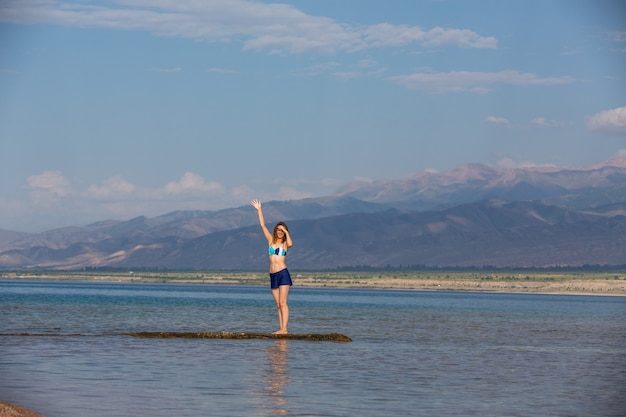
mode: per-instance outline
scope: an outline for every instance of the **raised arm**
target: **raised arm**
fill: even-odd
[[[265,222],[262,210],[262,206],[261,202],[257,199],[255,199],[251,201],[251,205],[255,208],[256,208],[260,225],[265,236],[269,244],[273,243],[272,242],[273,237],[272,235],[267,228],[265,224]]]

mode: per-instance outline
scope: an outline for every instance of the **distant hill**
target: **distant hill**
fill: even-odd
[[[17,232],[8,230],[0,229],[0,242],[12,242],[17,241],[28,236],[30,235],[27,233]]]
[[[426,210],[447,208],[461,204],[489,199],[499,199],[509,201],[540,200],[562,205],[569,208],[597,207],[613,203],[626,201],[626,158],[613,158],[601,164],[575,169],[570,168],[536,167],[508,169],[491,167],[479,164],[463,164],[443,173],[424,171],[408,178],[400,179],[369,181],[356,181],[348,184],[336,191],[335,196],[347,196],[366,201],[415,210]]]
[[[373,213],[360,213],[331,216],[314,220],[298,220],[289,222],[296,241],[289,255],[289,266],[298,269],[323,269],[354,266],[391,267],[415,265],[438,266],[499,266],[538,267],[562,265],[604,264],[617,265],[626,263],[626,216],[611,216],[566,210],[557,206],[534,202],[512,202],[486,201],[464,205],[440,211],[408,212],[394,209]],[[80,242],[58,250],[40,246],[6,251],[0,254],[0,263],[6,267],[36,267],[60,269],[79,269],[89,267],[118,267],[135,268],[264,270],[266,266],[265,241],[257,225],[225,231],[220,231],[189,239],[173,236],[155,238],[139,233],[129,233],[123,237],[112,237],[95,242]]]
[[[65,227],[35,234],[0,231],[0,252],[17,248],[44,247],[55,249],[62,249],[78,243],[93,243],[111,239],[126,239],[147,241],[170,237],[189,239],[224,230],[230,230],[258,223],[256,211],[250,206],[215,211],[176,211],[152,218],[141,216],[127,221],[107,220],[80,227],[75,226]],[[283,202],[268,202],[263,204],[264,212],[267,218],[281,219],[286,221],[294,219],[315,219],[335,215],[357,212],[365,213],[379,211],[389,207],[381,204],[366,202],[349,197],[322,197]]]
[[[295,245],[289,255],[290,268],[321,269],[358,266],[393,267],[414,265],[437,266],[507,266],[536,267],[562,265],[624,265],[626,259],[626,158],[577,169],[538,168],[502,169],[476,164],[463,165],[442,173],[425,172],[406,179],[350,183],[329,197],[263,203],[267,223],[286,219],[294,235]],[[177,211],[153,218],[141,216],[127,221],[107,220],[84,226],[71,226],[35,234],[29,234],[0,230],[0,269],[26,268],[78,269],[103,267],[191,269],[262,270],[267,268],[264,240],[258,225],[255,211],[250,205],[217,211]]]

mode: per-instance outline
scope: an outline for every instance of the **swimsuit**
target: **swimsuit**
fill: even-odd
[[[281,270],[274,273],[270,273],[270,284],[272,289],[276,289],[283,285],[293,286],[289,271],[285,268]],[[287,252],[283,246],[276,247],[269,245],[269,255],[282,256],[286,256]]]
[[[286,256],[287,252],[284,247],[281,246],[276,248],[270,245],[269,248],[269,255],[275,255],[282,256]]]
[[[289,285],[289,286],[293,285],[289,272],[286,268],[274,273],[270,273],[270,283],[272,289],[276,289],[283,285]]]

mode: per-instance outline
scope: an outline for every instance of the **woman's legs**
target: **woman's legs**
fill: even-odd
[[[278,331],[274,332],[274,334],[287,334],[288,332],[289,308],[288,309],[287,298],[289,293],[290,285],[282,285],[278,287],[280,288],[272,289],[272,294],[277,306],[279,325],[280,326]]]

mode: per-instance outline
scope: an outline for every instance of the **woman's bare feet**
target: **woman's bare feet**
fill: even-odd
[[[278,330],[272,333],[273,334],[288,334],[288,331],[286,330],[281,330],[283,329],[279,330]]]

